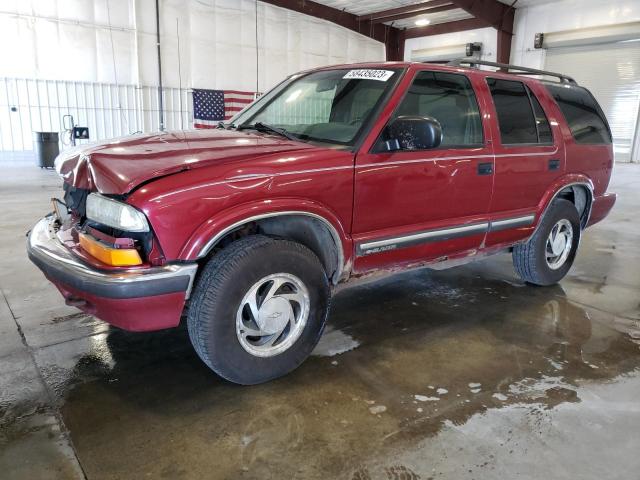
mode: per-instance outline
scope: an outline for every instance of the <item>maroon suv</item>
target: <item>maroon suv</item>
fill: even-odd
[[[552,285],[564,277],[573,263],[583,229],[605,218],[617,197],[607,191],[613,165],[612,137],[606,119],[592,95],[568,76],[472,60],[501,71],[464,68],[460,62],[444,66],[399,62],[334,66],[293,74],[218,129],[130,136],[62,154],[55,164],[64,181],[64,200],[54,200],[55,212],[34,225],[28,240],[29,257],[60,290],[67,302],[116,326],[130,330],[153,330],[177,326],[184,312],[194,348],[205,363],[223,377],[242,384],[260,383],[291,371],[309,355],[323,332],[332,289],[337,283],[371,272],[438,264],[451,265],[501,252],[512,252],[516,272],[531,285]]]

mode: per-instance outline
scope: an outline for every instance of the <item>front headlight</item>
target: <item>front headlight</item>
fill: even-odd
[[[129,205],[95,193],[91,193],[87,198],[86,205],[86,215],[88,219],[120,230],[131,232],[149,232],[149,226],[145,215],[140,211]]]

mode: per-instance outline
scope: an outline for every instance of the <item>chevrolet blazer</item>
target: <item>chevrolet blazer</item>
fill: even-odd
[[[122,329],[144,331],[176,327],[184,316],[195,351],[210,368],[233,383],[256,384],[285,374],[301,364],[319,340],[327,318],[332,290],[338,283],[367,274],[439,264],[451,265],[502,252],[511,252],[516,273],[530,285],[554,285],[565,276],[573,263],[584,229],[606,217],[617,197],[607,191],[614,160],[610,127],[592,94],[566,75],[471,60],[442,65],[390,62],[325,67],[292,75],[226,122],[212,129],[134,135],[61,153],[55,165],[63,181],[64,199],[54,200],[54,212],[39,221],[28,234],[28,256],[60,291],[68,303]]]

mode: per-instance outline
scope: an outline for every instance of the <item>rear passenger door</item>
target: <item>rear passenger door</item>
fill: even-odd
[[[561,132],[556,118],[550,118],[547,113],[557,111],[551,108],[553,101],[540,84],[488,77],[487,84],[495,111],[494,117],[497,121],[491,122],[494,130],[495,174],[490,214],[491,226],[485,242],[486,246],[512,243],[527,237],[532,232],[537,207],[546,191],[556,178],[562,175],[565,167],[565,155]]]

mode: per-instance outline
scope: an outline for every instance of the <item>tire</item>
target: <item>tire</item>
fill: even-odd
[[[563,199],[556,199],[542,219],[535,233],[526,243],[514,246],[512,255],[514,267],[518,275],[525,281],[531,284],[541,286],[549,286],[557,283],[567,274],[573,263],[579,244],[581,232],[579,215],[573,203]],[[552,230],[558,225],[566,231],[570,224],[572,233],[570,244],[566,241],[567,248],[563,263],[558,263],[562,258],[562,254],[557,258],[557,262],[552,261],[554,257],[553,248],[549,249],[551,261],[547,260],[548,241]]]
[[[304,246],[295,242],[258,235],[251,235],[235,241],[210,259],[206,265],[195,287],[187,318],[189,336],[197,354],[217,374],[232,382],[244,385],[258,384],[285,375],[299,366],[309,355],[322,335],[330,304],[329,281],[322,265],[316,255]],[[258,326],[261,319],[265,330],[277,330],[283,322],[289,322],[277,339],[273,338],[279,333],[268,335]],[[251,336],[246,333],[257,330],[264,336]],[[269,340],[275,340],[274,345],[269,346]],[[306,321],[301,321],[306,311]]]

